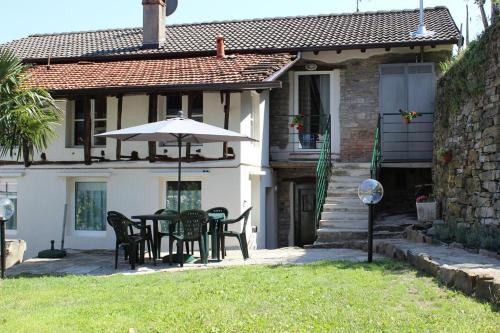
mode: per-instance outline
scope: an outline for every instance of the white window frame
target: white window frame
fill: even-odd
[[[109,202],[109,182],[104,178],[74,178],[71,184],[71,195],[70,199],[71,205],[72,227],[72,233],[77,236],[103,237],[107,236],[108,228],[107,221],[104,221],[105,230],[80,230],[76,229],[76,183],[105,183],[106,187],[106,206]]]
[[[177,115],[173,115],[171,116],[167,115],[167,111],[168,95],[163,97],[163,102],[160,106],[160,112],[158,112],[159,121],[163,120],[170,119],[177,117]],[[189,95],[181,93],[182,105],[182,110],[178,110],[184,112],[184,117],[188,118],[187,112],[189,100]],[[193,115],[191,119],[203,122],[205,115],[205,108],[204,93],[200,91],[203,101],[203,109],[201,115]],[[158,142],[158,147],[159,149],[167,147],[178,147],[178,144],[172,142],[166,143]],[[202,144],[191,143],[191,147],[202,147]]]
[[[331,128],[332,154],[336,153],[336,154],[340,153],[340,122],[339,118],[340,100],[340,75],[339,70],[334,70],[332,71],[298,71],[293,73],[293,87],[291,87],[293,94],[293,101],[292,114],[295,116],[299,114],[299,84],[298,84],[300,76],[313,75],[330,75],[330,106]],[[320,148],[314,149],[301,149],[299,141],[293,144],[295,152],[316,152],[320,151]],[[294,142],[294,138],[293,134],[296,129],[289,128],[289,142]]]
[[[106,131],[108,126],[109,111],[107,105],[107,97],[106,100],[106,118],[95,118],[95,99],[91,99],[91,108],[90,112],[91,116],[91,146],[95,148],[106,148],[106,145],[95,145],[95,121],[106,121]],[[84,145],[75,145],[75,133],[76,123],[79,122],[84,123],[84,119],[76,119],[76,100],[73,100],[72,103],[70,119],[69,132],[71,136],[68,141],[71,148],[84,148]]]

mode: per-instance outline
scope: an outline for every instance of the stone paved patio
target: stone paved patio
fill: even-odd
[[[250,259],[244,261],[240,251],[228,251],[228,255],[222,262],[210,261],[206,266],[199,261],[186,265],[182,268],[175,264],[171,266],[160,262],[155,267],[147,258],[145,265],[139,265],[136,271],[131,271],[128,264],[120,257],[118,270],[114,270],[114,253],[110,251],[68,251],[68,257],[61,259],[43,259],[33,258],[6,271],[8,277],[25,274],[30,275],[63,275],[67,274],[103,276],[117,274],[143,274],[157,272],[172,272],[193,269],[207,269],[221,267],[252,265],[302,264],[325,260],[366,261],[367,253],[359,250],[343,249],[313,249],[291,248],[282,248],[274,250],[256,250],[250,252]],[[380,255],[374,258],[381,258]]]

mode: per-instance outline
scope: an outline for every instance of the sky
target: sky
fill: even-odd
[[[93,30],[142,26],[142,0],[86,0],[82,1],[68,0],[26,0],[22,1],[0,0],[0,43],[28,36],[29,34]],[[356,11],[356,0],[179,0],[178,10],[167,19],[167,24],[201,22],[269,17],[308,15],[352,12]],[[424,7],[445,6],[449,8],[456,22],[458,27],[463,23],[465,32],[465,5],[469,2],[471,40],[483,30],[479,11],[473,0],[424,0]],[[360,0],[360,11],[368,11],[415,8],[419,7],[419,0]],[[487,13],[489,14],[490,0],[486,0]]]

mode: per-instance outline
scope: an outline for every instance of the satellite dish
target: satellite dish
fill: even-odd
[[[166,0],[166,16],[170,16],[171,15],[176,11],[178,4],[178,0]]]

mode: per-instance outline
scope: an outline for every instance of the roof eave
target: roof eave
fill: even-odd
[[[448,45],[453,45],[458,44],[459,37],[451,39],[443,40],[418,40],[410,42],[394,42],[363,44],[356,44],[333,46],[316,46],[306,47],[284,48],[239,49],[226,49],[227,54],[268,53],[297,53],[303,51],[336,51],[343,50],[370,49],[394,47],[404,47]],[[109,55],[101,55],[77,57],[65,57],[51,58],[51,63],[72,63],[80,61],[87,61],[100,62],[107,61],[130,60],[159,59],[187,57],[212,56],[216,54],[214,51],[193,51],[191,52],[157,53],[151,54],[131,54]],[[46,64],[49,58],[27,58],[21,60],[25,63],[40,64]]]
[[[233,91],[256,90],[261,90],[281,88],[283,84],[279,81],[262,81],[258,82],[224,83],[205,83],[185,85],[165,85],[143,86],[130,86],[108,87],[89,88],[69,89],[48,89],[52,96],[56,98],[72,97],[77,96],[89,96],[106,95],[110,96],[128,94],[132,95],[137,94],[148,94],[155,93],[160,94],[172,92],[193,91]]]

